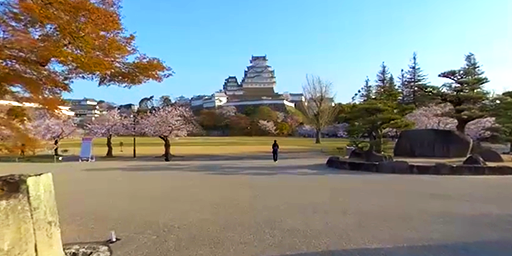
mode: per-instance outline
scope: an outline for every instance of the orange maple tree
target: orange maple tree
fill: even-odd
[[[127,32],[121,21],[120,0],[1,0],[0,5],[0,99],[7,99],[23,102],[36,103],[51,110],[56,110],[58,105],[62,103],[62,93],[71,91],[71,83],[76,80],[84,80],[97,81],[99,86],[107,86],[114,85],[128,88],[150,81],[160,81],[173,75],[172,69],[157,58],[147,56],[136,49],[134,34]],[[13,130],[13,125],[5,114],[0,114],[0,129]]]

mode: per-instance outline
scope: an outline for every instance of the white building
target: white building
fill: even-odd
[[[276,80],[275,72],[268,63],[267,56],[252,56],[249,65],[245,71],[240,84],[235,76],[230,76],[225,79],[222,90],[211,95],[201,95],[193,97],[190,102],[192,108],[212,108],[222,106],[233,106],[239,108],[247,106],[255,106],[264,105],[271,106],[275,108],[283,109],[287,107],[295,107],[296,103],[300,103],[304,102],[304,98],[302,94],[279,94],[275,92]]]
[[[264,56],[252,56],[250,61],[251,65],[247,67],[246,71],[244,73],[244,77],[241,83],[241,87],[248,88],[272,88],[274,89],[276,85],[276,81],[275,72],[272,67],[268,65],[268,60],[266,55]]]
[[[22,103],[14,101],[0,100],[0,105],[17,106],[33,108],[35,108],[42,107],[38,104],[32,103],[25,103],[27,102]],[[74,116],[75,114],[74,112],[70,110],[70,107],[66,106],[59,106],[59,111],[63,114],[67,116]]]
[[[71,111],[75,112],[75,116],[74,120],[76,124],[82,125],[88,122],[93,120],[103,114],[103,112],[98,105],[98,101],[88,98],[84,98],[82,99],[67,99],[66,101],[69,106]]]

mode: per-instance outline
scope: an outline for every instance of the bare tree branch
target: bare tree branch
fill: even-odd
[[[322,129],[333,123],[336,113],[336,108],[334,107],[332,87],[333,86],[331,82],[324,80],[317,76],[311,75],[306,75],[306,82],[303,86],[303,93],[306,100],[305,114],[308,122],[310,124],[316,129],[316,143],[320,143],[320,138]]]

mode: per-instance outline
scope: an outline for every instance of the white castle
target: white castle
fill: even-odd
[[[276,80],[275,72],[268,63],[267,55],[263,56],[251,56],[250,64],[245,71],[242,81],[239,83],[236,76],[230,76],[224,81],[223,89],[211,95],[200,95],[191,98],[190,104],[193,109],[204,108],[213,108],[223,106],[233,106],[239,108],[250,106],[255,106],[266,105],[274,108],[281,109],[288,107],[297,107],[297,105],[306,102],[303,93],[287,93],[279,94],[275,92]]]

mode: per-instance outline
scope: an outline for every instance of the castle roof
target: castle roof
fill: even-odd
[[[263,56],[251,56],[251,64],[254,60],[255,61],[259,60],[268,61],[267,56],[265,55]]]

